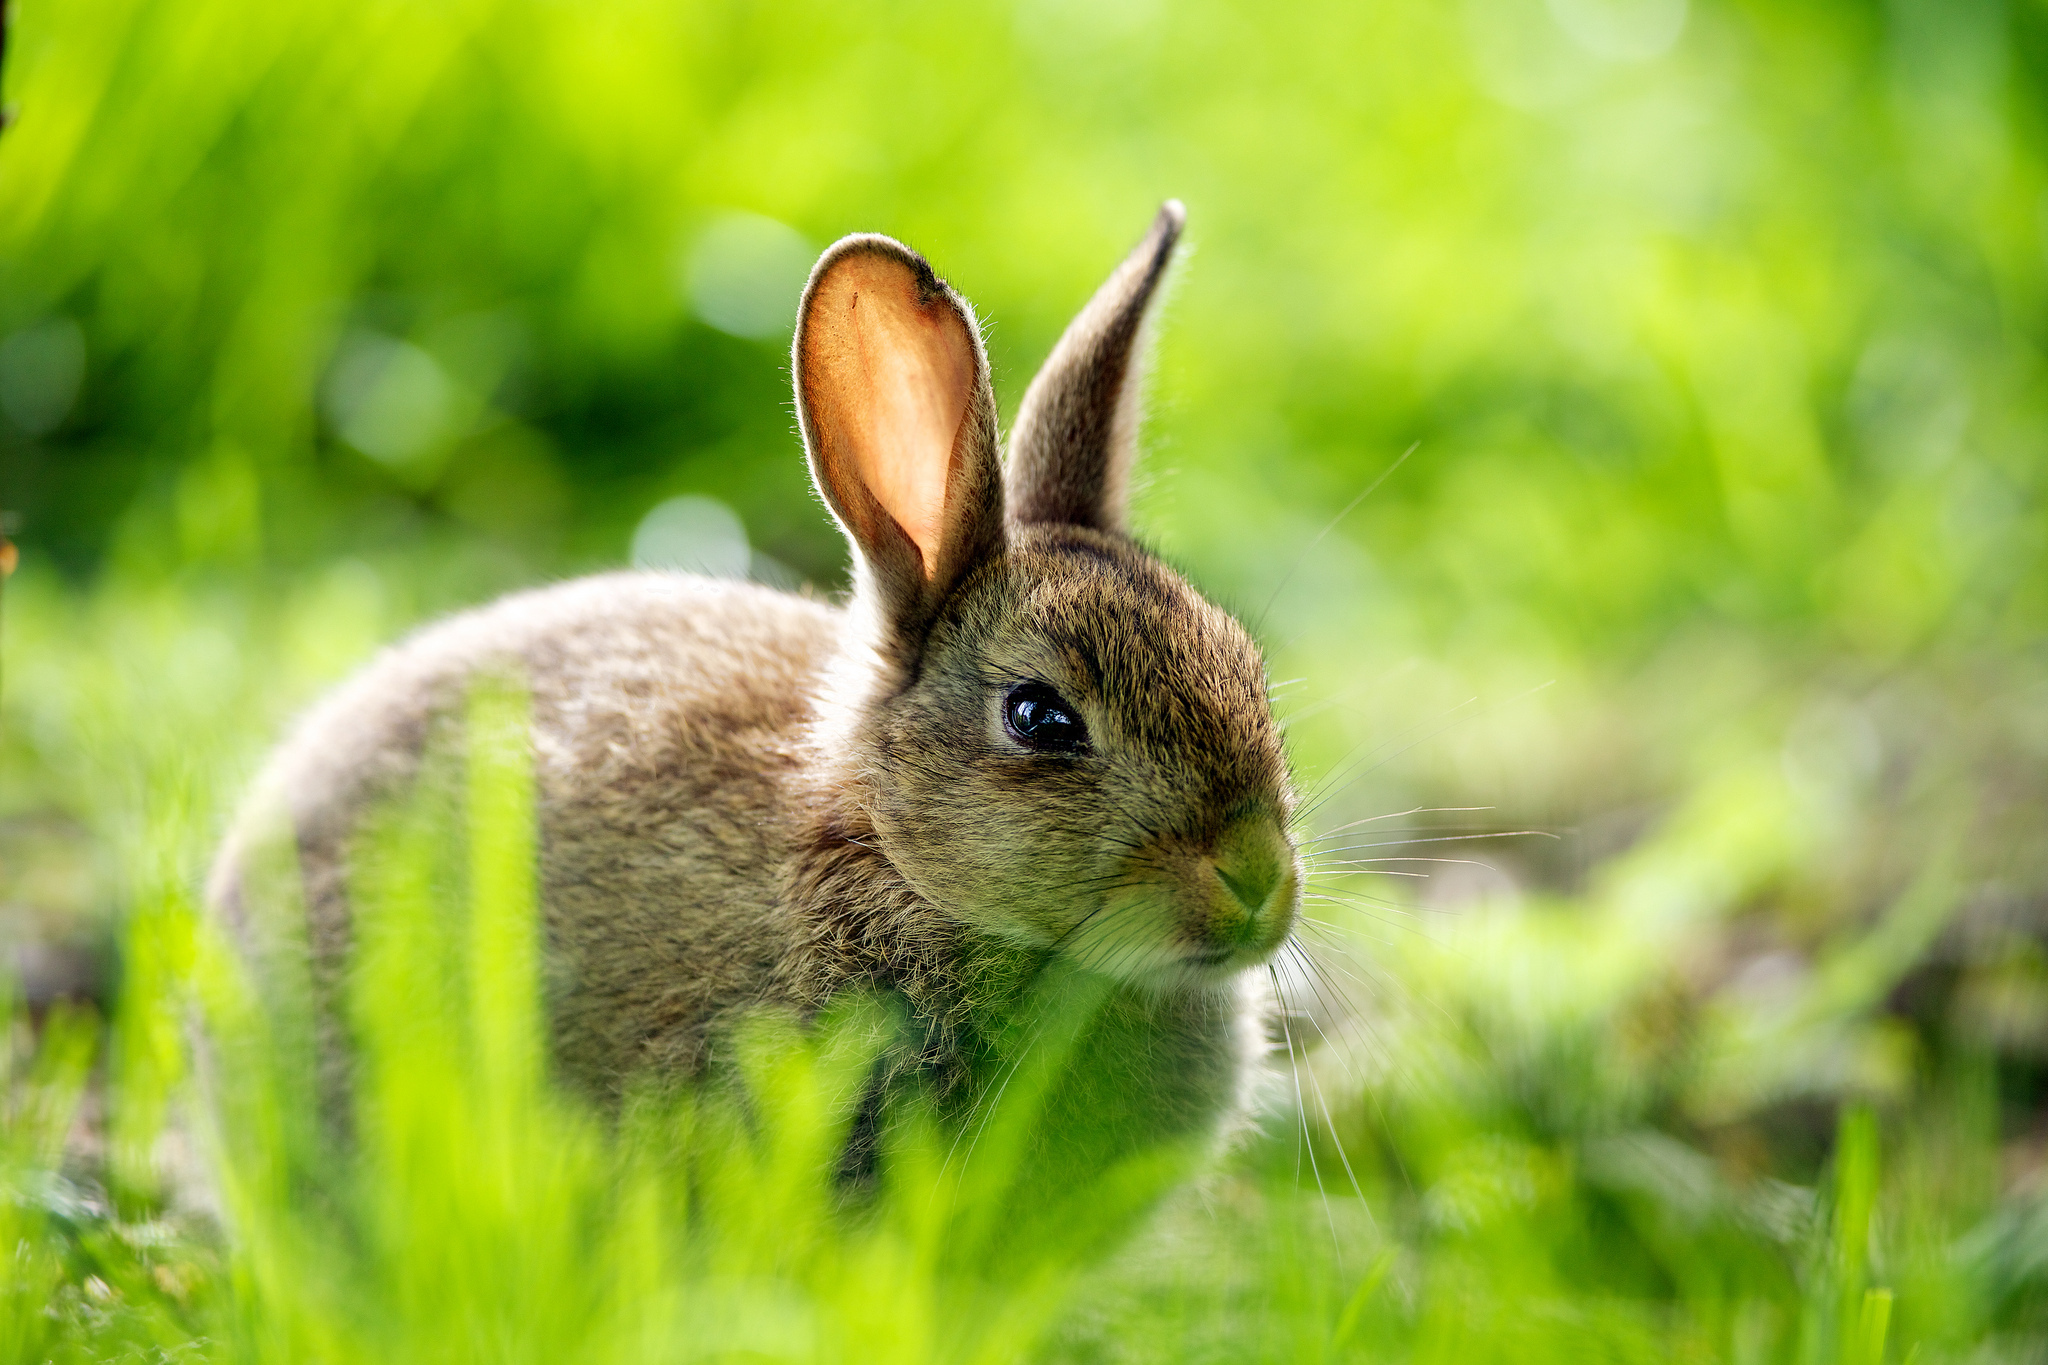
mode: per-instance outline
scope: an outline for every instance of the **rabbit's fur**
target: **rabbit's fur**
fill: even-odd
[[[751,585],[656,572],[608,574],[512,596],[428,628],[386,653],[314,711],[272,760],[217,860],[209,898],[246,939],[264,939],[267,906],[242,873],[260,833],[288,815],[297,843],[326,1089],[345,1098],[347,1060],[339,992],[352,934],[345,875],[366,814],[416,783],[437,731],[458,729],[464,693],[476,672],[512,665],[530,689],[549,984],[557,1071],[590,1092],[612,1095],[633,1074],[701,1075],[735,1015],[763,1004],[812,1013],[850,986],[896,993],[918,1026],[911,1059],[942,1095],[968,1096],[980,1058],[1027,986],[1052,959],[1121,983],[1084,1061],[1115,1075],[1139,1129],[1161,1135],[1201,1132],[1239,1097],[1258,1038],[1247,984],[1292,928],[1301,878],[1286,828],[1293,800],[1257,649],[1241,626],[1123,534],[1123,493],[1134,442],[1140,331],[1182,223],[1172,204],[1079,317],[1025,397],[1005,474],[985,356],[971,310],[914,253],[883,237],[849,237],[824,254],[805,292],[794,346],[799,418],[819,490],[853,542],[855,588],[844,609]],[[1034,750],[1015,727],[1015,686],[1049,684],[1086,723],[1086,751]]]

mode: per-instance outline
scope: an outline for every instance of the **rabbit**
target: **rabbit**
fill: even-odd
[[[310,712],[268,762],[217,856],[206,899],[244,942],[278,937],[265,915],[303,913],[324,1095],[345,1105],[349,1061],[341,993],[352,940],[347,871],[367,814],[419,780],[437,734],[459,726],[464,691],[479,671],[511,663],[529,689],[553,1070],[574,1088],[614,1101],[637,1076],[702,1078],[722,1057],[736,1020],[764,1006],[812,1017],[849,989],[898,998],[914,1039],[902,1068],[961,1109],[986,1090],[991,1042],[1050,964],[1113,989],[1105,1025],[1072,1056],[1108,1079],[1077,1104],[1114,1096],[1143,1138],[1213,1135],[1243,1104],[1263,1043],[1257,982],[1298,916],[1303,867],[1288,831],[1295,800],[1258,648],[1245,629],[1142,547],[1125,528],[1146,323],[1185,220],[1173,201],[1069,327],[1025,395],[1003,464],[988,364],[974,312],[917,253],[883,235],[850,235],[823,252],[802,294],[792,350],[797,417],[816,490],[852,546],[852,592],[843,607],[757,585],[662,572],[614,572],[515,594],[429,626],[387,651]],[[281,912],[247,874],[264,833],[290,822],[303,910]]]

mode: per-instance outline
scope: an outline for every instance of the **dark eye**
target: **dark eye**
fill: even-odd
[[[1087,728],[1073,708],[1051,687],[1041,682],[1031,681],[1010,688],[1004,703],[1004,719],[1010,734],[1028,747],[1046,752],[1073,753],[1085,750],[1088,744]]]

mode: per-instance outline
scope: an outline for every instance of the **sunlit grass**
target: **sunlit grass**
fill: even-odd
[[[2048,1151],[2040,1137],[2048,1003],[2042,375],[2041,16],[2028,5],[1836,0],[1325,0],[1257,10],[1219,0],[735,6],[719,1],[14,0],[0,158],[0,515],[23,551],[0,617],[0,929],[24,976],[7,1000],[0,1360],[558,1358],[1879,1362],[2034,1360],[2048,1349]],[[857,1001],[814,1030],[763,1018],[717,1086],[597,1112],[551,1086],[533,995],[526,781],[515,748],[483,747],[450,801],[393,812],[360,890],[377,912],[345,1010],[360,1043],[353,1139],[336,1141],[289,955],[254,969],[202,919],[195,888],[250,771],[301,707],[415,622],[516,586],[623,562],[648,511],[682,495],[724,503],[747,557],[831,589],[842,548],[808,491],[787,408],[788,263],[847,230],[887,230],[920,248],[978,305],[1006,413],[1067,318],[1167,195],[1189,202],[1191,252],[1162,320],[1134,524],[1268,646],[1315,837],[1369,819],[1432,845],[1323,841],[1305,950],[1281,962],[1287,1013],[1258,1124],[1217,1154],[1164,1153],[1032,1205],[1034,1089],[1067,1060],[1048,1045],[997,1118],[903,1109],[880,1185],[850,1194],[832,1175],[850,1100],[893,1026],[887,1001]],[[741,221],[781,243],[764,274],[718,244]],[[516,691],[477,699],[482,731],[516,733]]]

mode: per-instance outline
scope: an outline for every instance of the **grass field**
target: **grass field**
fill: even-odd
[[[1,1361],[741,1360],[2022,1362],[2048,1360],[2048,256],[2048,7],[2018,0],[999,0],[783,0],[10,0],[0,136],[0,527],[22,556],[0,602]],[[301,1026],[206,929],[196,907],[207,860],[262,753],[319,693],[416,624],[516,588],[625,564],[692,565],[837,592],[846,551],[809,490],[790,412],[788,334],[802,271],[840,233],[884,230],[922,250],[977,308],[1006,417],[1061,328],[1168,196],[1189,205],[1188,241],[1162,317],[1132,524],[1265,646],[1316,867],[1258,1123],[1217,1153],[1168,1152],[1075,1179],[1063,1227],[1018,1233],[1031,1087],[967,1135],[906,1110],[881,1188],[843,1199],[825,1176],[850,1078],[887,1030],[887,1002],[859,1002],[815,1034],[760,1020],[743,1081],[715,1095],[645,1097],[614,1123],[550,1089],[531,1003],[525,770],[516,743],[484,747],[464,801],[399,818],[366,898],[379,925],[349,1003],[366,1064],[358,1143],[336,1153],[316,1118]],[[517,734],[512,694],[475,701],[488,733]],[[191,1040],[203,1028],[216,1077],[203,1103]]]
[[[1795,991],[1682,980],[1697,932],[1641,913],[1646,888],[1740,854],[1743,822],[1724,814],[1639,843],[1584,894],[1426,912],[1350,900],[1315,903],[1303,938],[1323,968],[1283,981],[1291,1006],[1260,1125],[1217,1157],[1170,1152],[1102,1176],[1086,1217],[1020,1246],[1000,1212],[1031,1102],[1026,1086],[965,1143],[926,1118],[903,1117],[881,1189],[848,1203],[829,1175],[847,1100],[883,1030],[862,1008],[812,1035],[766,1019],[749,1043],[745,1108],[728,1096],[645,1097],[614,1124],[577,1109],[544,1083],[532,991],[530,795],[517,742],[477,749],[466,808],[403,820],[375,880],[351,1015],[367,1055],[358,1149],[337,1157],[316,1118],[304,1043],[197,915],[190,892],[231,781],[214,754],[253,751],[276,695],[311,633],[333,649],[339,589],[330,582],[275,600],[186,593],[84,598],[28,575],[10,587],[5,633],[16,721],[81,736],[64,772],[105,819],[94,838],[130,891],[112,1017],[59,1003],[8,1032],[6,1360],[166,1359],[1277,1360],[2026,1361],[2048,1348],[2048,1202],[2023,1178],[1991,1054],[1929,1055],[1886,1004],[1956,910],[1954,870],[1937,860],[1869,927],[1831,943]],[[196,1103],[186,1042],[192,1017],[208,1019],[217,1109]],[[518,735],[517,693],[484,693],[472,705],[480,734]],[[1812,1099],[1831,1066],[1861,1077],[1872,1102]]]

